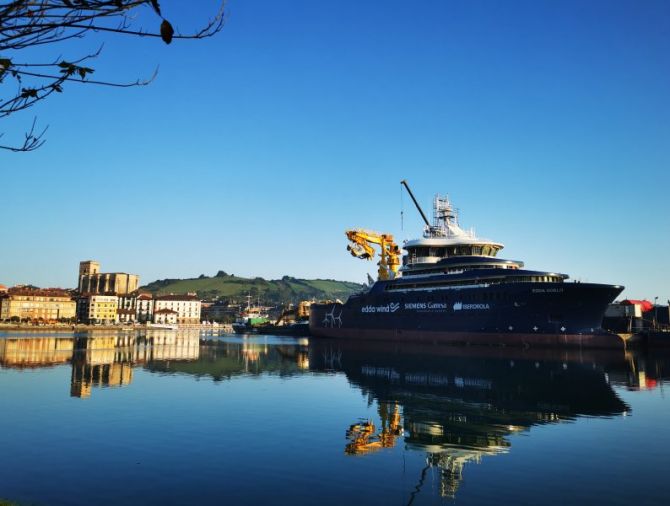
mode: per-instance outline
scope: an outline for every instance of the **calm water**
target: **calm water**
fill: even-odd
[[[670,493],[670,404],[666,398],[670,357],[656,354],[590,353],[365,344],[355,348],[342,342],[258,336],[251,338],[168,332],[143,335],[106,333],[41,335],[0,334],[0,497],[21,504],[443,504],[668,504]]]

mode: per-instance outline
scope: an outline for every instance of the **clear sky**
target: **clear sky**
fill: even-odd
[[[344,229],[362,227],[393,233],[400,241],[420,235],[421,222],[408,197],[401,198],[399,181],[405,177],[428,212],[434,192],[448,193],[461,212],[461,224],[506,245],[502,257],[525,261],[527,268],[565,272],[574,279],[627,285],[624,297],[670,299],[670,210],[670,1],[342,1],[338,2],[229,0],[226,27],[215,39],[197,42],[98,37],[76,41],[65,48],[43,48],[47,56],[82,54],[107,41],[94,77],[127,80],[150,75],[160,65],[157,81],[142,89],[119,90],[68,85],[63,93],[29,112],[0,122],[5,142],[18,137],[34,116],[49,127],[47,144],[33,154],[0,153],[0,197],[2,205],[0,244],[0,284],[30,283],[42,286],[75,286],[79,260],[100,260],[103,270],[139,273],[143,283],[162,278],[213,275],[220,269],[237,275],[276,278],[286,275],[363,281],[376,265],[348,256]],[[161,1],[166,17],[185,31],[214,11],[213,2]],[[405,219],[401,230],[400,213],[403,202]],[[148,11],[148,23],[159,23]]]

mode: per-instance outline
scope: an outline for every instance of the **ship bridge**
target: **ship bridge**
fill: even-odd
[[[402,247],[408,252],[403,258],[403,265],[402,270],[404,274],[416,268],[423,270],[428,265],[436,264],[448,258],[459,257],[495,257],[499,251],[505,248],[503,244],[486,239],[477,237],[473,229],[465,230],[460,227],[458,220],[458,214],[447,196],[436,195],[433,201],[433,225],[425,227],[423,237],[415,240],[406,241]],[[505,261],[501,261],[505,263],[505,268],[518,268],[523,265],[514,261],[511,266]]]

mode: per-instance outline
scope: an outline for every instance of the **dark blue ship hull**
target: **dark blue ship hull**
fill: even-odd
[[[310,314],[310,334],[317,337],[388,340],[529,346],[570,346],[620,348],[625,344],[620,337],[602,330],[601,323],[606,308],[624,288],[619,286],[583,283],[523,282],[471,287],[403,291],[390,289],[392,281],[379,281],[366,293],[352,296],[346,303],[312,304]]]

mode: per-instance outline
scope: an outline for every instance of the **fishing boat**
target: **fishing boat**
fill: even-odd
[[[257,328],[258,334],[277,335],[300,336],[309,336],[309,308],[312,302],[307,300],[303,300],[296,305],[291,304],[279,314],[278,318],[272,323],[261,324]]]
[[[247,295],[247,306],[240,314],[232,325],[233,331],[238,334],[242,334],[255,333],[258,326],[267,324],[269,321],[268,316],[263,307],[258,304],[255,306],[251,306],[251,296]]]

